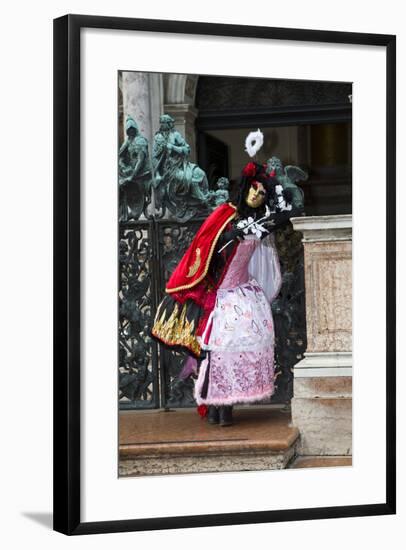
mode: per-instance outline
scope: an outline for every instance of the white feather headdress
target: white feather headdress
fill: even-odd
[[[254,157],[263,145],[264,139],[263,133],[259,129],[255,132],[250,132],[246,138],[245,143],[245,150],[250,157]]]

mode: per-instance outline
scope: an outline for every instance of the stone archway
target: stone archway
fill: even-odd
[[[195,122],[198,112],[195,106],[195,101],[198,79],[198,75],[165,74],[163,79],[164,85],[164,100],[163,111],[172,116],[175,120],[175,128],[183,135],[190,146],[191,150],[190,160],[195,163],[197,158],[196,145],[196,139]]]
[[[199,76],[194,75],[151,73],[132,71],[121,71],[119,75],[118,87],[119,91],[119,108],[121,115],[120,122],[120,143],[124,138],[124,128],[126,116],[131,116],[137,123],[141,132],[148,140],[151,148],[155,133],[159,128],[159,118],[161,114],[166,113],[172,116],[175,120],[175,127],[185,138],[191,148],[190,158],[195,163],[197,158],[195,122],[198,112],[195,106],[196,93]]]

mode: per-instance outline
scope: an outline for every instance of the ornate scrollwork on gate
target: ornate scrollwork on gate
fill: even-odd
[[[176,223],[159,222],[158,237],[158,243],[160,259],[160,264],[162,267],[162,277],[160,283],[161,297],[163,293],[165,285],[171,274],[178,264],[183,255],[188,248],[203,220],[198,220],[181,225]],[[162,389],[161,396],[163,403],[168,407],[183,407],[194,406],[193,389],[194,384],[192,378],[184,381],[178,379],[178,375],[180,371],[185,355],[171,351],[160,345],[160,356],[161,378]]]
[[[307,344],[306,335],[304,278],[304,256],[300,232],[294,231],[290,222],[285,228],[276,232],[276,242],[281,266],[282,278],[282,287],[279,295],[272,305],[275,327],[275,345],[276,391],[272,399],[272,403],[289,403],[293,395],[293,368],[304,356]]]
[[[121,225],[120,230],[119,255],[119,394],[120,408],[145,408],[159,406],[157,381],[156,356],[156,345],[150,337],[150,330],[152,325],[153,293],[152,279],[153,275],[152,258],[152,224],[146,222],[135,225]]]

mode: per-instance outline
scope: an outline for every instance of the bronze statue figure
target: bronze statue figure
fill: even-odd
[[[160,117],[160,130],[155,134],[152,156],[152,161],[154,173],[154,180],[155,202],[156,208],[167,208],[172,217],[178,220],[185,221],[199,213],[207,213],[207,204],[211,195],[209,191],[207,178],[205,172],[196,164],[189,161],[190,147],[182,135],[174,129],[174,119],[169,115],[165,114]]]
[[[151,168],[148,151],[148,142],[146,138],[142,136],[134,119],[128,115],[125,128],[127,137],[121,146],[119,152],[119,178],[120,200],[119,207],[120,211],[119,216],[119,220],[123,222],[138,219],[150,201],[151,187]]]
[[[293,208],[298,209],[303,209],[304,205],[304,195],[302,189],[298,187],[297,182],[307,180],[308,174],[298,166],[288,165],[284,167],[281,161],[278,157],[273,156],[266,162],[267,166],[266,170],[267,174],[276,178],[278,182],[282,187],[284,196],[286,196],[287,200],[291,203]]]

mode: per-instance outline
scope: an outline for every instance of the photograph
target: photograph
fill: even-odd
[[[119,477],[352,466],[352,82],[303,80],[200,74],[181,74],[119,70],[117,76],[117,222],[118,318],[117,347],[119,439],[117,452]]]
[[[371,550],[378,550],[403,540],[406,517],[405,478],[399,459],[406,449],[406,400],[400,397],[406,378],[398,348],[406,323],[406,261],[401,212],[406,185],[397,184],[398,152],[406,150],[402,119],[406,89],[406,31],[400,2],[372,3],[371,9],[349,0],[326,4],[323,0],[272,2],[147,2],[93,0],[31,3],[25,0],[6,4],[3,13],[3,191],[3,309],[2,484],[3,508],[2,547],[12,550],[29,546],[49,550],[111,549],[113,545],[172,550],[250,550],[253,545],[281,546],[284,550],[343,550],[361,542]],[[24,399],[14,391],[18,377],[24,381]],[[16,178],[24,166],[26,178]]]
[[[81,534],[294,521],[391,514],[395,512],[395,166],[395,36],[385,34],[113,17],[67,15],[54,21],[54,279],[54,349],[63,351],[54,360],[54,453],[54,529],[67,534]]]

